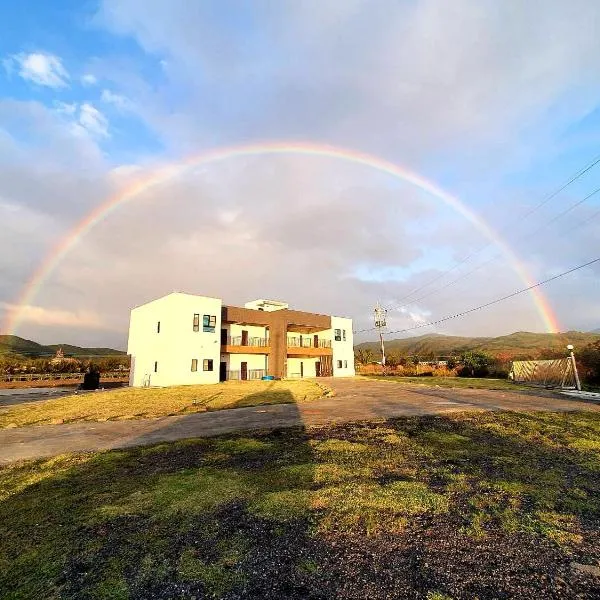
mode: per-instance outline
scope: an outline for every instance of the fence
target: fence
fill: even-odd
[[[266,375],[266,371],[262,369],[249,369],[247,372],[247,380],[259,380]],[[226,380],[242,380],[242,374],[240,370],[228,370],[226,373]]]
[[[39,374],[27,373],[29,374],[20,373],[18,374],[10,374],[0,375],[0,382],[39,381],[47,381],[83,379],[85,373],[49,373]],[[115,371],[113,372],[101,373],[101,379],[108,379],[129,378],[129,371]]]
[[[573,365],[573,361],[569,358],[560,358],[562,359],[545,360],[513,361],[509,376],[513,381],[526,384],[536,385],[550,387],[556,387],[572,389],[576,388],[576,380]]]

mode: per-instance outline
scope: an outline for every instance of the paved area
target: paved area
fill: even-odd
[[[60,387],[21,388],[9,389],[0,389],[0,408],[22,403],[41,401],[53,398],[55,398],[75,393],[76,387]]]
[[[594,400],[569,398],[558,394],[442,388],[381,381],[329,379],[325,383],[335,391],[335,396],[304,404],[288,404],[243,408],[154,419],[81,423],[0,430],[0,463],[46,456],[75,451],[98,450],[148,444],[187,438],[211,436],[243,430],[299,426],[311,426],[362,420],[385,419],[392,417],[410,415],[440,414],[468,410],[564,411],[581,410],[600,411],[600,403]]]

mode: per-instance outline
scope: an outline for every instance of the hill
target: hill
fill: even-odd
[[[467,350],[479,350],[494,355],[507,354],[512,357],[535,358],[547,350],[558,351],[566,351],[567,344],[573,344],[577,350],[590,343],[600,340],[600,333],[586,333],[574,331],[553,334],[547,333],[516,332],[509,335],[496,337],[470,337],[450,336],[438,334],[429,334],[421,336],[386,341],[386,350],[397,352],[402,355],[435,356],[437,357],[455,355]],[[379,353],[379,342],[367,342],[356,345],[357,348],[369,348],[375,353]]]
[[[109,348],[98,348],[94,347],[90,348],[76,346],[65,344],[42,345],[36,342],[12,335],[0,335],[0,355],[18,355],[33,358],[54,356],[58,348],[62,348],[65,356],[80,357],[95,357],[121,355],[127,354],[125,352]]]

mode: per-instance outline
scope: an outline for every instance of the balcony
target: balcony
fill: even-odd
[[[319,356],[330,355],[332,354],[331,345],[331,340],[325,339],[316,339],[311,336],[295,336],[295,337],[287,337],[288,355],[305,356]]]
[[[221,351],[225,353],[250,354],[268,354],[270,350],[269,345],[269,338],[257,337],[233,336],[225,336],[221,342]]]

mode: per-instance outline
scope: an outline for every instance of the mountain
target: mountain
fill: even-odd
[[[568,344],[573,344],[576,350],[590,343],[600,340],[600,333],[586,333],[574,331],[569,332],[552,334],[548,333],[516,332],[509,335],[494,337],[464,337],[435,334],[385,341],[386,351],[395,351],[402,355],[433,355],[437,357],[458,354],[467,350],[478,350],[486,352],[492,355],[507,354],[514,356],[537,358],[544,350],[565,351]],[[379,353],[379,342],[367,342],[356,345],[357,348],[369,348],[375,352]]]
[[[80,347],[67,344],[42,345],[33,341],[16,336],[10,335],[0,335],[0,355],[7,354],[24,356],[33,358],[42,357],[50,357],[55,355],[58,348],[62,348],[65,356],[80,357],[96,357],[127,354],[125,352],[109,348],[98,348],[94,347],[90,348]]]

